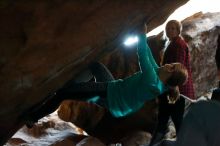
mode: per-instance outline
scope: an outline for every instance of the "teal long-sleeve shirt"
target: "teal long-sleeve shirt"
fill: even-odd
[[[116,117],[120,117],[125,116],[131,113],[133,113],[140,109],[144,105],[145,101],[148,101],[155,98],[160,94],[164,92],[166,89],[165,85],[162,83],[158,76],[158,68],[159,68],[155,61],[153,57],[150,49],[147,43],[146,34],[142,34],[137,37],[139,38],[137,52],[139,61],[140,71],[124,79],[115,80],[108,83],[107,92],[107,106],[112,115]]]

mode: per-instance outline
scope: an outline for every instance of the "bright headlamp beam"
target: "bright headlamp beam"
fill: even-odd
[[[138,42],[138,37],[136,36],[132,36],[130,37],[129,37],[125,40],[124,45],[129,46],[133,45]]]

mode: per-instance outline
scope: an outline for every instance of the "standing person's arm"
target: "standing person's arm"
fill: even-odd
[[[172,51],[172,52],[173,53],[168,55],[172,58],[172,62],[178,62],[183,64],[184,65],[185,65],[186,57],[187,53],[186,55],[186,49],[189,49],[184,47],[187,47],[186,44],[182,44],[178,42],[178,43],[175,44],[175,46]],[[179,87],[175,87],[177,88],[170,89],[170,96],[169,94],[170,98],[169,99],[175,103],[179,98],[180,94]],[[179,94],[174,94],[177,93]]]
[[[187,56],[186,51],[186,49],[188,49],[186,45],[180,44],[176,44],[175,50],[174,50],[172,55],[173,61],[174,62],[178,62],[184,64],[185,64],[186,54]]]

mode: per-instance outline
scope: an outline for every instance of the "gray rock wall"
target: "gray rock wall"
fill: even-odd
[[[195,91],[196,96],[198,97],[204,94],[212,88],[217,86],[217,71],[214,58],[217,45],[217,38],[220,33],[220,13],[205,13],[207,14],[198,13],[196,14],[182,21],[183,27],[183,31],[182,35],[188,43],[191,55],[192,70],[194,83]]]

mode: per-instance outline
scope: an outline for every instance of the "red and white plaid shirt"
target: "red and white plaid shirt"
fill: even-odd
[[[163,61],[163,65],[166,64],[177,62],[179,62],[181,63],[187,68],[188,72],[188,80],[186,84],[182,86],[179,86],[180,93],[186,96],[187,96],[192,99],[195,99],[194,92],[193,84],[192,80],[192,76],[190,62],[190,53],[187,44],[181,37],[178,37],[176,38],[170,42],[170,43],[167,47],[164,54]]]

